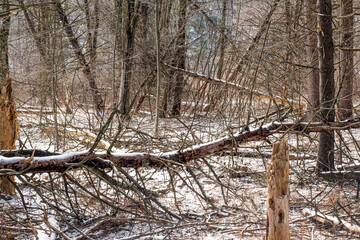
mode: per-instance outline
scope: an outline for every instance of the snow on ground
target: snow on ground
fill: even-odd
[[[266,217],[266,169],[269,162],[272,149],[270,144],[264,141],[247,143],[232,151],[205,157],[192,162],[188,165],[173,166],[168,169],[124,169],[128,175],[107,169],[105,173],[118,181],[115,185],[96,173],[86,169],[68,172],[64,175],[55,173],[30,174],[17,178],[16,182],[22,194],[0,200],[2,216],[13,216],[17,219],[2,218],[3,227],[16,223],[22,231],[15,232],[17,239],[33,239],[33,231],[38,234],[39,239],[57,239],[61,237],[47,226],[42,219],[45,205],[50,224],[72,239],[80,239],[84,235],[98,239],[262,239],[265,233]],[[329,226],[317,223],[302,215],[302,208],[322,209],[324,214],[334,215],[340,213],[345,220],[352,221],[339,205],[343,206],[360,220],[359,205],[356,199],[356,183],[350,181],[331,183],[318,179],[314,173],[316,150],[316,134],[312,134],[311,138],[294,135],[289,135],[291,173],[290,180],[290,229],[292,239],[355,239],[356,237],[343,228]],[[241,130],[238,124],[230,126],[219,119],[208,117],[197,118],[185,117],[178,119],[161,119],[160,124],[160,133],[156,136],[153,130],[153,120],[150,115],[142,114],[132,117],[130,121],[122,123],[118,138],[114,143],[114,152],[123,154],[137,152],[160,153],[182,149],[216,140]],[[40,122],[38,114],[19,114],[21,147],[71,153],[75,151],[84,151],[90,148],[106,119],[95,119],[92,114],[84,112],[70,116],[58,115],[58,129],[56,129],[52,115],[44,115]],[[343,157],[342,164],[358,163],[359,151],[358,146],[350,139],[359,137],[359,130],[352,130],[352,134],[344,133],[343,138],[348,139],[347,150],[348,155]],[[99,144],[97,151],[106,150],[112,143],[119,127],[118,121],[114,120]],[[138,184],[152,193],[146,197],[138,189],[133,191],[134,184],[123,186],[132,177]],[[179,216],[183,216],[182,220],[171,217],[160,206]],[[271,143],[277,141],[282,135],[278,134],[268,138]]]

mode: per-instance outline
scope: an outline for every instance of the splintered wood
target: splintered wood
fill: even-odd
[[[17,123],[16,119],[17,117],[14,105],[12,84],[12,80],[10,78],[6,78],[2,87],[0,94],[0,150],[8,150],[15,149],[15,142],[17,139]],[[11,176],[13,177],[0,178],[0,192],[7,194],[14,193],[14,187],[9,180],[10,178],[13,182],[15,177]]]
[[[275,143],[273,146],[273,153],[271,161],[267,171],[268,190],[267,207],[267,215],[266,238],[268,240],[284,240],[289,239],[289,157],[288,144],[286,140]]]

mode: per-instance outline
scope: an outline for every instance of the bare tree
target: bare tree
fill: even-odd
[[[332,0],[318,0],[317,3],[318,17],[317,15],[318,31],[317,35],[318,39],[319,65],[320,81],[320,97],[321,119],[325,124],[335,121],[335,114],[334,107],[335,101],[334,97],[335,93],[334,76],[334,47],[333,40],[332,17]],[[327,171],[334,168],[334,133],[333,129],[328,131],[324,131],[320,133],[317,165],[318,171]]]

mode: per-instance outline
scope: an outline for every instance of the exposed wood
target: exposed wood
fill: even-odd
[[[9,62],[8,43],[10,31],[10,15],[9,17],[1,19],[0,36],[0,150],[8,149],[14,149],[17,138],[18,127],[17,124],[17,115],[14,104],[13,91],[12,80],[9,76]],[[14,185],[10,182],[14,181],[14,177],[6,177],[0,178],[0,192],[6,194],[10,194],[15,192]],[[9,1],[3,1],[4,5],[0,8],[4,12],[9,12],[10,8]]]
[[[0,119],[0,149],[6,150],[15,149],[15,141],[17,140],[17,136],[18,128],[16,118],[17,118],[17,114],[15,110],[13,95],[12,83],[11,79],[7,78],[7,79],[3,85],[0,94],[0,114],[1,112]],[[6,178],[0,178],[0,192],[7,194],[14,193],[15,191],[13,184]],[[14,181],[14,177],[10,177],[12,181]]]
[[[315,220],[324,224],[333,225],[342,226],[349,230],[350,231],[355,233],[360,234],[360,226],[352,224],[341,219],[337,217],[328,216],[324,214],[310,210],[310,209],[305,208],[304,210],[303,208],[302,214],[306,216],[310,216]]]
[[[266,235],[266,240],[286,240],[290,238],[289,231],[289,149],[288,145],[287,140],[283,140],[278,142],[273,145],[273,155],[269,166],[267,172],[268,193],[267,200],[267,212]]]

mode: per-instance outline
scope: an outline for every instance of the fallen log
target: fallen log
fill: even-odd
[[[11,175],[22,174],[26,172],[38,173],[45,172],[62,172],[69,168],[77,168],[83,165],[102,168],[109,168],[109,164],[102,160],[109,160],[119,167],[139,168],[142,167],[165,167],[170,165],[183,164],[195,159],[205,156],[228,150],[245,143],[252,141],[260,141],[265,140],[268,136],[286,131],[289,132],[302,132],[307,133],[312,132],[327,131],[340,128],[344,130],[347,129],[360,127],[360,119],[356,122],[350,121],[334,122],[324,126],[324,123],[286,123],[274,122],[265,126],[235,134],[210,142],[179,150],[157,154],[147,153],[114,153],[102,152],[98,153],[85,151],[51,156],[40,156],[26,157],[22,156],[18,157],[0,157],[0,175]]]
[[[208,77],[204,75],[189,71],[179,68],[166,64],[163,64],[164,67],[172,71],[191,77],[198,80],[207,82],[223,86],[229,87],[236,90],[240,91],[251,92],[253,96],[266,100],[273,100],[275,101],[279,104],[286,103],[293,106],[295,108],[300,110],[305,108],[305,104],[289,99],[285,99],[279,96],[272,96],[268,94],[258,90],[256,90],[234,83],[220,79]]]
[[[330,172],[322,172],[318,174],[327,180],[356,180],[360,181],[360,171],[334,171]]]

